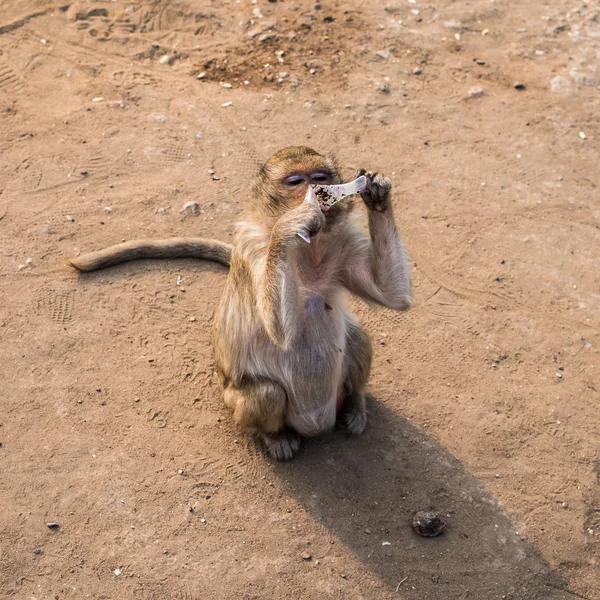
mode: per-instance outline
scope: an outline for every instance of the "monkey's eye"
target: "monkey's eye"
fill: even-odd
[[[329,175],[327,173],[321,172],[314,172],[316,173],[311,173],[311,180],[315,182],[325,182],[329,179]]]
[[[302,175],[290,175],[284,179],[284,183],[291,186],[294,186],[302,184],[305,180],[305,177]]]

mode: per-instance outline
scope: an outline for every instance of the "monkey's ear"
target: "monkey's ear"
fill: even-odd
[[[340,179],[339,183],[343,182],[343,178],[341,166],[341,162],[338,151],[337,149],[329,151],[325,156],[325,159],[327,164],[337,175]]]

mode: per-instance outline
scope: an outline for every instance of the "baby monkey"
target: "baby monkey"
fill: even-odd
[[[176,238],[160,241],[145,240],[128,242],[69,260],[71,265],[83,272],[138,258],[196,257],[217,261],[231,267],[214,322],[213,341],[215,357],[226,405],[232,410],[235,423],[258,436],[271,456],[278,460],[290,460],[299,449],[301,436],[316,436],[339,426],[353,434],[363,433],[367,419],[365,388],[371,367],[372,351],[369,339],[345,304],[345,289],[366,300],[400,311],[411,307],[410,273],[406,254],[393,217],[390,180],[379,174],[359,171],[368,181],[362,197],[368,212],[368,238],[355,220],[352,201],[342,201],[325,210],[316,202],[304,202],[309,184],[333,185],[342,183],[337,161],[304,146],[280,150],[262,166],[253,185],[251,199],[245,218],[237,227],[233,245],[201,238]],[[310,245],[297,234],[310,238]]]

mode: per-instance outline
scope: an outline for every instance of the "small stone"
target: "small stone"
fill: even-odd
[[[73,222],[75,221],[75,218],[69,215],[67,215],[66,218],[68,221]]]
[[[412,526],[413,530],[419,535],[423,537],[435,537],[443,533],[446,527],[446,523],[436,513],[432,512],[419,511],[413,516]]]
[[[197,76],[197,79],[201,80],[205,78],[206,76],[206,72],[202,71],[204,72],[200,72]]]
[[[550,82],[550,90],[555,93],[565,94],[570,91],[570,82],[566,78],[556,75]]]
[[[232,84],[228,83],[221,83],[222,87],[227,88],[225,89],[230,89],[232,88]]]
[[[191,316],[189,319],[190,322],[196,322],[197,318],[195,316]]]
[[[118,568],[113,571],[116,576],[120,576],[122,572],[123,571],[119,568]]]
[[[388,541],[383,541],[382,544],[382,546],[391,546],[391,543]]]
[[[560,373],[556,373],[556,377],[559,379],[563,379],[563,375]]]
[[[200,211],[200,207],[198,203],[192,201],[192,202],[185,203],[182,209],[180,210],[180,214],[198,214]]]
[[[160,47],[158,43],[155,42],[151,44],[152,48],[155,49],[159,49],[159,47]]]
[[[275,38],[275,34],[271,33],[266,33],[264,34],[263,34],[258,37],[258,41],[262,43],[267,42],[267,41],[272,39]]]
[[[33,264],[33,259],[31,258],[27,258],[26,261],[26,265],[28,266],[32,266]]]
[[[104,212],[108,214],[111,214],[112,212],[112,208],[108,206],[105,206],[104,208]]]
[[[364,530],[366,534],[371,534],[371,530],[368,528],[367,528]]]
[[[379,91],[386,94],[389,94],[391,90],[390,89],[389,85],[386,83],[382,83],[377,86]]]
[[[34,549],[33,552],[35,555],[42,555],[43,553],[44,552],[40,549]]]
[[[472,97],[480,97],[484,95],[484,91],[482,87],[477,86],[472,88],[469,91],[469,95]]]
[[[88,171],[85,169],[81,169],[80,172],[80,174],[85,176],[88,175]]]
[[[232,105],[234,103],[231,101],[229,101],[224,103],[220,106],[224,107],[228,107]]]
[[[526,87],[524,83],[519,81],[517,81],[513,83],[513,85],[514,89],[518,90],[522,90],[526,89]]]
[[[415,67],[412,72],[414,75],[418,75],[422,73],[422,72],[421,68],[417,67]]]
[[[388,59],[390,56],[390,52],[388,51],[382,50],[375,52],[375,56],[382,59]]]
[[[116,107],[122,108],[123,109],[125,108],[125,104],[123,100],[120,100],[115,102]]]
[[[168,55],[164,55],[160,58],[159,63],[162,64],[169,64],[171,57]]]
[[[48,528],[52,530],[56,530],[60,528],[60,524],[56,522],[48,522],[47,525]]]
[[[303,560],[307,561],[311,560],[312,556],[311,554],[306,551],[303,551],[300,555]]]
[[[179,475],[183,476],[185,473],[183,469],[179,469],[178,472]]]
[[[92,99],[92,102],[96,103],[101,102],[105,99],[102,97],[96,97]]]
[[[586,134],[582,131],[579,132],[579,137],[583,140],[587,139],[587,138]]]

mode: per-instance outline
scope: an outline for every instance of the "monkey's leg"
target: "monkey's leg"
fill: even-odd
[[[369,338],[357,323],[349,323],[346,344],[347,361],[346,368],[346,377],[343,387],[343,402],[337,417],[337,425],[348,432],[357,435],[362,433],[365,429],[367,420],[366,397],[363,391],[369,376],[372,358],[372,350]]]
[[[284,429],[284,420],[287,398],[284,389],[275,382],[250,380],[237,387],[229,386],[224,391],[225,404],[233,410],[234,420],[242,427],[257,434],[269,454],[276,460],[289,460],[296,454],[300,446],[300,437],[294,430]]]

